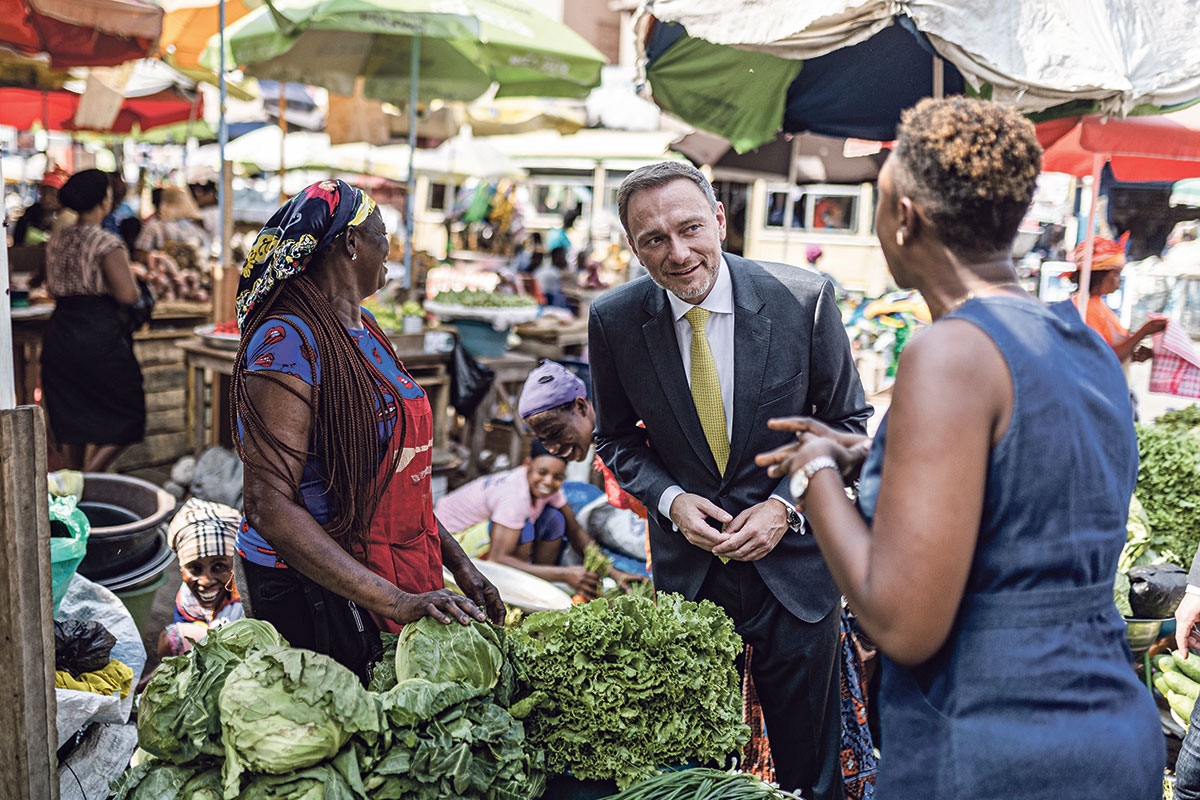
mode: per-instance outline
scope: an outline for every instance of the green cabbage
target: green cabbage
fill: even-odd
[[[540,797],[545,787],[542,752],[536,748],[527,747],[523,726],[505,709],[481,696],[448,706],[435,715],[415,722],[412,726],[395,728],[392,733],[393,744],[373,765],[364,778],[367,794],[373,800],[443,800],[448,797],[469,800],[524,800]],[[411,679],[399,685],[425,683],[419,679]],[[450,687],[454,684],[430,684],[431,687]]]
[[[546,769],[552,773],[572,772],[579,779],[615,780],[622,789],[662,768],[690,762],[722,762],[748,740],[749,730],[742,720],[742,698],[735,660],[743,648],[732,621],[721,608],[708,601],[692,603],[678,595],[659,593],[656,601],[632,596],[599,599],[561,611],[540,612],[527,617],[519,628],[508,632],[509,655],[516,673],[520,699],[509,708],[514,717],[523,720],[530,747],[545,749]]]
[[[180,800],[222,800],[223,795],[221,767],[208,761],[199,761],[186,765],[176,765],[155,759],[150,759],[129,769],[111,786],[112,800],[162,800],[166,798],[176,798]]]
[[[505,659],[500,629],[486,622],[472,621],[468,626],[455,623],[443,624],[430,617],[423,617],[415,622],[405,625],[397,643],[395,666],[397,679],[401,682],[409,678],[419,678],[435,683],[461,683],[476,689],[476,694],[483,694],[496,686]]]
[[[154,673],[139,700],[138,715],[139,745],[154,756],[175,763],[187,763],[201,755],[221,756],[225,753],[220,740],[221,729],[217,706],[218,696],[228,674],[249,652],[287,644],[270,624],[257,620],[242,619],[212,630],[186,654],[165,659]]]
[[[368,797],[358,767],[358,756],[353,747],[347,747],[333,759],[299,770],[280,775],[257,775],[238,793],[238,800],[363,800]]]
[[[382,713],[375,697],[364,689],[355,674],[327,656],[303,649],[280,647],[252,653],[230,673],[219,696],[219,708],[226,759],[225,768],[226,797],[236,795],[242,771],[279,775],[310,767],[337,754],[354,734],[361,734],[369,744],[384,730]]]

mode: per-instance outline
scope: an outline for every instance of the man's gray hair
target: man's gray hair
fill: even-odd
[[[665,161],[639,168],[626,177],[619,187],[617,198],[618,210],[620,221],[627,235],[629,234],[628,213],[628,204],[631,197],[643,190],[658,188],[678,179],[685,179],[694,182],[704,194],[711,208],[715,212],[717,205],[717,200],[711,184],[697,168],[688,163],[680,161]]]

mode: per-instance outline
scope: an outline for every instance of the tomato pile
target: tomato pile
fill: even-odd
[[[237,323],[235,320],[215,323],[212,332],[215,334],[232,335],[236,336],[239,335],[239,331]]]

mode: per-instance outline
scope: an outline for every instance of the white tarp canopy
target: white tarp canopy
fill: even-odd
[[[1190,101],[1200,95],[1200,0],[1006,0],[983,3],[964,0],[761,0],[646,0],[643,8],[661,21],[682,23],[690,36],[795,60],[814,58],[868,39],[891,24],[895,16],[908,16],[928,38],[940,55],[955,66],[973,87],[991,83],[993,99],[1027,111],[1041,110],[1073,100],[1099,100],[1101,112],[1124,116],[1141,104],[1165,107]]]

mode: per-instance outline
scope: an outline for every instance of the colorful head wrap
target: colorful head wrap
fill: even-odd
[[[256,238],[241,271],[236,298],[236,313],[240,329],[257,303],[269,293],[278,282],[299,274],[306,268],[313,254],[326,246],[348,227],[362,224],[376,208],[375,202],[364,192],[340,180],[327,180],[311,185],[290,199],[273,214]]]
[[[1129,238],[1128,231],[1115,241],[1107,238],[1098,236],[1094,237],[1091,271],[1095,272],[1122,269],[1126,262],[1125,246]],[[1073,252],[1070,260],[1075,264],[1075,269],[1070,272],[1064,273],[1059,277],[1067,277],[1076,273],[1080,268],[1086,257],[1087,239],[1077,245]]]
[[[199,558],[215,556],[232,556],[235,548],[235,538],[240,526],[241,513],[229,506],[192,497],[184,504],[169,524],[167,534],[168,544],[176,554],[180,565],[185,565]]]

